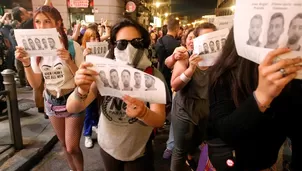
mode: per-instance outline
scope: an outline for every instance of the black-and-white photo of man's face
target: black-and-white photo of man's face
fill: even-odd
[[[204,43],[203,46],[205,55],[206,54],[210,53],[209,52],[209,47],[207,43]]]
[[[130,90],[131,88],[130,89],[130,84],[131,76],[129,71],[127,70],[123,70],[121,74],[121,79],[125,90]]]
[[[145,75],[145,85],[147,89],[146,90],[146,91],[151,90],[156,90],[155,86],[154,88],[155,84],[155,79],[152,77],[146,74]]]
[[[302,12],[294,17],[290,23],[288,33],[288,46],[293,50],[299,51],[301,50],[301,46],[299,44],[300,39],[302,36]]]
[[[259,40],[259,38],[261,34],[262,30],[262,26],[263,22],[262,17],[261,15],[256,15],[251,19],[250,23],[249,32],[249,42],[252,43],[257,43]]]
[[[135,72],[134,74],[134,78],[135,82],[134,88],[139,89],[141,86],[141,81],[142,77],[140,73],[139,72]]]
[[[35,38],[35,43],[38,48],[38,50],[43,50],[40,40],[37,38]]]
[[[110,81],[114,89],[119,89],[117,90],[121,89],[119,87],[119,78],[117,70],[113,69],[111,70],[110,71]]]
[[[24,39],[22,39],[22,42],[25,50],[31,50],[28,45],[26,40]]]
[[[28,42],[32,50],[36,50],[35,44],[33,40],[30,38],[29,37]]]
[[[280,37],[284,31],[284,18],[283,14],[279,13],[276,13],[272,15],[269,25],[267,36],[267,43],[265,47],[275,49],[279,47],[278,40],[279,42]]]
[[[212,42],[211,40],[209,44],[211,51],[211,52],[215,52],[215,48],[213,40]]]
[[[106,75],[104,71],[100,71],[99,73],[101,81],[103,82],[105,88],[106,87],[110,87],[108,79],[107,80]]]
[[[45,49],[49,48],[48,47],[47,42],[45,38],[42,39],[42,44],[43,44]]]
[[[54,39],[50,38],[48,38],[49,47],[52,49],[56,49],[55,44],[55,43]]]
[[[220,41],[218,40],[216,40],[216,46],[217,50],[220,50],[221,46],[220,48]]]

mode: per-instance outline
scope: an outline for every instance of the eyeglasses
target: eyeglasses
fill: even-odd
[[[145,48],[144,47],[143,40],[142,38],[134,38],[136,39],[129,40],[121,39],[123,40],[118,40],[115,42],[116,44],[117,49],[121,50],[125,50],[130,42],[131,44],[134,48],[141,49]]]

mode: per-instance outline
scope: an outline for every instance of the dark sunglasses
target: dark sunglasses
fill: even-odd
[[[117,49],[121,50],[125,50],[130,42],[131,44],[134,48],[141,49],[145,48],[144,47],[143,40],[142,38],[134,38],[136,39],[129,40],[121,39],[123,40],[118,40],[115,42],[116,44]]]

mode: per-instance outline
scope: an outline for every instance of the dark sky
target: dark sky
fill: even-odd
[[[185,15],[190,16],[194,18],[199,18],[203,15],[210,14],[214,14],[215,8],[217,5],[217,0],[171,0],[172,6],[172,13],[175,13],[181,15]]]

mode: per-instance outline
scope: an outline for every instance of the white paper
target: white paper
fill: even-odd
[[[225,16],[218,16],[214,18],[213,24],[216,26],[217,30],[221,30],[226,28],[231,29],[233,26],[234,20],[233,22],[234,18],[234,15],[229,15]]]
[[[121,64],[113,60],[106,58],[101,58],[97,56],[90,55],[86,57],[86,61],[92,63],[93,65],[92,69],[99,73],[99,75],[96,79],[96,83],[99,91],[102,96],[111,96],[120,98],[126,94],[130,96],[141,100],[147,102],[153,103],[166,104],[166,93],[165,84],[158,78],[136,69],[130,66]]]
[[[225,44],[226,39],[229,33],[229,29],[227,28],[213,32],[208,33],[200,36],[194,39],[193,38],[194,45],[194,49],[193,53],[195,54],[199,54],[202,58],[203,59],[200,63],[199,61],[199,66],[212,66],[215,62],[219,56]]]
[[[99,56],[104,57],[108,50],[108,43],[106,42],[87,42],[86,45],[86,47],[91,49],[92,54],[95,55]]]
[[[239,55],[256,63],[261,63],[267,54],[273,49],[285,47],[290,47],[293,51],[279,56],[277,60],[285,58],[293,58],[298,56],[302,56],[302,42],[301,38],[302,34],[302,18],[297,15],[302,15],[302,0],[263,0],[259,1],[253,0],[236,0],[236,10],[234,20],[234,32],[236,48]],[[297,78],[302,80],[302,72],[299,72]]]
[[[51,29],[15,29],[14,32],[15,36],[18,46],[23,47],[26,51],[31,57],[42,56],[56,56],[57,54],[57,49],[63,48],[59,38],[59,34],[56,29],[57,28],[53,28]]]

